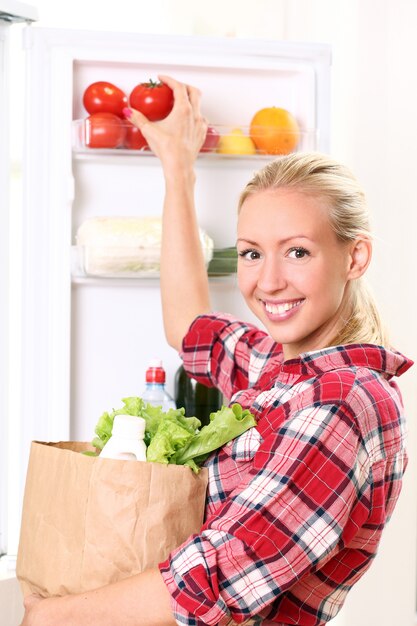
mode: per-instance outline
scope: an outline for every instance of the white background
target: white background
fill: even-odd
[[[35,3],[39,10],[39,26],[107,30],[293,40],[331,43],[333,47],[331,145],[332,154],[352,167],[366,190],[372,211],[376,245],[370,279],[396,347],[417,361],[416,294],[415,288],[417,217],[416,167],[417,125],[416,67],[417,53],[417,3],[413,0],[237,0],[201,2],[192,0],[118,1],[115,6],[77,1],[39,0]],[[400,503],[386,532],[380,554],[371,570],[351,593],[341,614],[334,622],[335,626],[411,626],[414,622],[415,596],[416,483],[415,444],[417,413],[417,366],[399,380],[409,417],[410,449],[411,459]],[[18,41],[20,27],[16,25],[11,43],[13,48],[11,149],[12,157],[12,230],[19,227],[19,186],[21,162],[23,100],[21,80],[23,70]],[[11,334],[16,350],[16,366],[18,366],[18,320],[11,310]]]

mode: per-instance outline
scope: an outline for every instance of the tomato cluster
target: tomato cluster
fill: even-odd
[[[89,115],[86,120],[85,127],[85,144],[91,148],[117,148],[121,147],[138,150],[148,148],[147,143],[139,129],[124,118],[123,109],[129,105],[143,113],[149,120],[154,121],[162,119],[168,115],[172,109],[174,101],[172,90],[165,83],[151,81],[139,84],[135,86],[129,97],[118,87],[110,82],[100,81],[90,84],[83,94],[83,104]]]
[[[174,102],[174,97],[171,88],[161,82],[150,81],[136,85],[131,92],[129,97],[118,87],[110,82],[100,81],[90,84],[83,94],[83,104],[89,115],[86,120],[85,127],[85,144],[90,148],[117,148],[122,147],[136,150],[149,149],[146,140],[138,128],[125,119],[123,109],[128,106],[141,112],[151,121],[157,121],[163,119],[171,112]],[[202,152],[211,152],[215,150],[220,138],[218,131],[209,126],[205,141],[201,149]]]

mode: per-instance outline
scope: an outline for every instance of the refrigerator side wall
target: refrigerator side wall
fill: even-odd
[[[6,551],[7,499],[7,460],[8,456],[7,447],[8,438],[7,433],[9,364],[8,360],[9,350],[9,312],[8,308],[9,298],[9,178],[10,171],[9,158],[8,124],[8,25],[0,19],[0,158],[0,304],[0,420],[3,428],[6,428],[6,433],[3,432],[0,441],[0,554]]]
[[[42,41],[33,42],[30,26],[24,34],[27,63],[26,92],[31,95],[26,102],[26,136],[23,169],[22,286],[22,369],[20,382],[22,402],[22,440],[23,458],[27,459],[31,439],[56,440],[69,438],[70,287],[70,244],[72,188],[70,141],[66,136],[71,131],[65,123],[71,109],[71,60],[64,49],[57,48],[52,53]],[[22,491],[25,475],[25,467],[21,467],[20,486]]]

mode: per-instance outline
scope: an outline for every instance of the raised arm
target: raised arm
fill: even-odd
[[[207,131],[207,122],[200,114],[200,93],[198,89],[178,82],[167,76],[160,76],[161,80],[174,90],[174,107],[168,117],[158,122],[151,123],[137,111],[133,111],[129,119],[140,129],[152,150],[160,158],[165,178],[165,197],[163,211],[163,225],[160,280],[164,327],[167,340],[171,346],[178,350],[192,320],[198,315],[210,310],[208,279],[199,234],[194,199],[195,174],[194,163]]]

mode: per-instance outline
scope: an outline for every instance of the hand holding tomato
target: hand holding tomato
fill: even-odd
[[[172,90],[174,98],[174,103],[171,111],[164,119],[157,121],[152,121],[141,112],[134,109],[127,109],[126,114],[128,118],[141,132],[147,141],[151,149],[160,159],[166,176],[177,175],[191,169],[207,134],[207,122],[200,113],[200,99],[201,95],[198,89],[175,80],[167,76],[159,76],[160,80]]]

